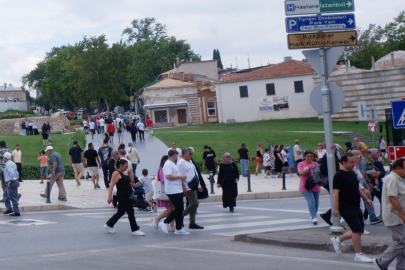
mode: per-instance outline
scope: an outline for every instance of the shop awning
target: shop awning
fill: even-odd
[[[165,103],[157,104],[143,105],[144,109],[150,110],[154,110],[165,109],[172,108],[187,107],[187,102],[175,102],[173,103]]]

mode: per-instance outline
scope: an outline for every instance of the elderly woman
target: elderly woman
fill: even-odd
[[[217,182],[217,187],[222,188],[223,192],[222,197],[223,204],[223,208],[229,207],[229,212],[234,212],[234,207],[236,207],[236,198],[238,194],[237,185],[238,180],[239,182],[239,172],[236,165],[232,160],[230,153],[226,152],[223,156],[222,161],[219,166],[219,170]]]
[[[317,214],[319,203],[319,196],[321,189],[321,187],[317,185],[313,188],[309,190],[305,189],[305,184],[307,180],[311,175],[311,169],[319,163],[313,161],[314,156],[313,152],[309,151],[305,151],[303,155],[304,161],[300,162],[297,167],[298,172],[300,176],[299,190],[307,202],[311,218],[314,225],[318,225]]]

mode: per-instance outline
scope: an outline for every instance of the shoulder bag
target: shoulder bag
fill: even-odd
[[[164,183],[161,182],[157,180],[155,183],[155,189],[154,193],[155,197],[156,200],[165,201],[171,201],[165,192],[165,187]]]

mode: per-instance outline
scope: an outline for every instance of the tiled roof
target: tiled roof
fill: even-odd
[[[315,70],[311,66],[309,63],[301,61],[291,60],[287,60],[287,61],[274,65],[267,67],[262,68],[248,73],[237,73],[229,74],[221,76],[222,83],[241,81],[262,79],[291,76],[313,74],[315,74]]]
[[[167,88],[178,87],[196,86],[197,84],[198,83],[190,82],[185,82],[178,80],[167,78],[169,79],[165,79],[157,83],[145,88],[146,90],[149,89]]]

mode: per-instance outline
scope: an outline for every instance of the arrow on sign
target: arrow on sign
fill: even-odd
[[[348,22],[351,26],[354,22],[352,19],[349,19]]]
[[[348,1],[347,3],[348,7],[351,7],[352,6],[352,2]]]
[[[348,39],[352,40],[353,43],[356,39],[356,36],[355,38],[352,34],[351,37]]]

